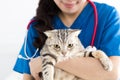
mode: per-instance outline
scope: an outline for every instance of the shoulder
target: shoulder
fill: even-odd
[[[115,9],[115,7],[110,5],[106,3],[102,3],[94,2],[98,10],[99,9],[106,10],[107,9],[108,10]]]
[[[99,15],[107,15],[105,16],[112,14],[117,14],[115,13],[119,14],[118,13],[117,9],[113,6],[106,3],[102,3],[94,2],[95,4]]]
[[[99,3],[95,2],[95,4],[97,8],[98,15],[99,23],[105,23],[106,26],[108,24],[114,22],[116,23],[116,22],[120,22],[120,15],[118,11],[115,7],[105,3]],[[120,24],[120,23],[117,23],[119,24]]]
[[[31,20],[28,24],[27,28],[28,34],[34,37],[37,37],[38,35],[38,33],[36,29],[35,28],[35,27],[37,23],[35,20]]]

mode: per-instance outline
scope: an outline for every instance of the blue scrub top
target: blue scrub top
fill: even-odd
[[[96,8],[97,6],[98,16],[98,26],[95,40],[94,45],[98,49],[100,49],[104,51],[108,56],[120,56],[120,16],[114,7],[104,4],[95,2]],[[89,4],[87,4],[87,5],[78,17],[71,26],[70,28],[73,29],[81,29],[82,31],[79,37],[81,41],[84,46],[85,47],[89,46],[91,42],[93,32],[94,28],[94,15],[92,6]],[[27,40],[27,44],[26,49],[28,56],[32,56],[35,53],[36,49],[33,45],[33,40],[34,42],[35,37],[39,36],[38,35],[36,31],[33,26],[34,26],[35,23],[33,23],[32,25],[31,23],[29,30],[28,29]],[[26,60],[18,58],[17,57],[16,65],[15,63],[14,70],[21,73],[26,73],[30,74],[29,63],[30,60]],[[58,16],[55,16],[53,22],[54,29],[68,29],[68,27],[63,24],[63,23]],[[24,45],[26,44],[23,44],[23,45],[19,54],[20,54],[24,57],[26,57],[24,51]],[[36,57],[39,56],[39,51],[36,56]]]

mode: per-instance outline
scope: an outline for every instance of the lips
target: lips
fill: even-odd
[[[70,4],[66,3],[63,5],[67,8],[71,8],[74,7],[74,4]]]

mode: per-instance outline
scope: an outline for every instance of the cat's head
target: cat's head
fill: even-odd
[[[73,29],[65,29],[67,30],[63,29],[58,29],[56,30],[52,30],[44,32],[48,38],[47,39],[45,45],[47,45],[48,49],[50,52],[51,53],[57,56],[60,56],[67,57],[65,56],[69,57],[73,55],[75,55],[75,53],[76,53],[84,49],[84,48],[79,39],[78,36],[80,34],[81,30]]]

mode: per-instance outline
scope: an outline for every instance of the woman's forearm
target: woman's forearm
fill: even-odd
[[[100,61],[93,58],[76,58],[64,61],[57,64],[56,67],[57,67],[64,70],[68,72],[76,75],[77,76],[82,78],[86,80],[117,80],[118,74],[119,76],[118,71],[118,69],[120,66],[119,67],[120,61],[120,57],[111,57],[112,63],[113,61],[113,66],[114,66],[112,71],[111,72],[105,71],[100,62],[98,62]]]

